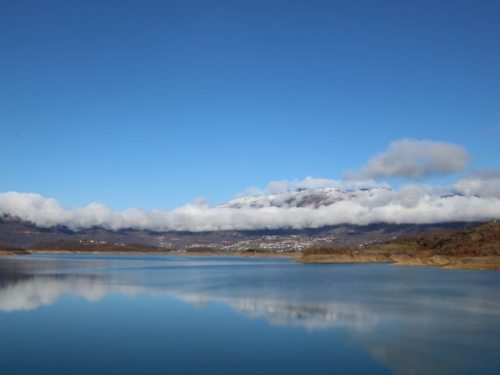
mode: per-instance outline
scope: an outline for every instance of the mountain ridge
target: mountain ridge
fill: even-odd
[[[76,230],[63,225],[48,227],[39,227],[32,223],[11,217],[0,216],[0,243],[10,246],[19,247],[33,246],[40,242],[51,242],[61,240],[93,240],[124,244],[142,244],[171,249],[180,249],[198,246],[216,248],[221,250],[240,251],[250,249],[261,249],[269,251],[296,251],[318,245],[343,245],[361,248],[383,243],[403,235],[413,235],[447,231],[471,227],[481,222],[453,222],[413,224],[376,223],[364,225],[345,224],[329,225],[299,229],[283,228],[277,229],[225,230],[191,231],[153,230],[128,228],[113,230],[97,226]],[[214,209],[234,209],[236,213],[241,209],[290,208],[307,208],[315,210],[349,200],[368,200],[376,198],[379,194],[392,191],[383,187],[367,189],[347,190],[331,188],[309,189],[296,189],[273,194],[238,198],[211,208]]]
[[[300,188],[272,194],[266,194],[255,196],[248,196],[237,198],[225,203],[215,206],[215,208],[239,208],[248,207],[252,208],[275,207],[309,207],[318,208],[322,206],[328,206],[332,204],[350,199],[373,197],[377,193],[383,191],[389,191],[392,189],[386,188],[380,188],[348,189],[326,188],[310,189]]]

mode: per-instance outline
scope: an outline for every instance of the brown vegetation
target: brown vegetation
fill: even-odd
[[[199,246],[201,247],[193,247],[186,249],[186,253],[191,254],[213,254],[217,251],[212,248],[208,247],[203,247]]]
[[[470,230],[462,230],[449,234],[438,234],[417,238],[400,238],[386,244],[366,249],[356,249],[345,247],[316,246],[303,251],[302,256],[296,261],[306,263],[336,263],[359,262],[390,262],[396,265],[433,265],[445,268],[476,269],[500,269],[500,222],[496,221],[484,224]]]
[[[401,238],[391,242],[396,245],[410,246],[413,247],[423,255],[434,256],[434,255],[467,257],[465,256],[500,256],[500,222],[496,221],[481,225],[474,229],[470,230],[463,230],[450,234],[439,234],[413,239]]]
[[[343,246],[336,247],[332,246],[327,246],[323,245],[321,246],[317,246],[311,247],[307,249],[302,252],[303,256],[318,255],[353,255],[359,251],[355,249]]]

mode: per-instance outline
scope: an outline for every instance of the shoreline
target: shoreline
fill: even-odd
[[[208,252],[204,251],[196,252],[158,251],[149,251],[145,252],[137,251],[127,251],[123,252],[115,251],[78,251],[56,250],[28,250],[24,251],[0,251],[0,257],[5,256],[14,256],[36,254],[53,254],[124,255],[161,255],[184,256],[228,256],[248,258],[281,258],[294,259],[294,263],[311,264],[338,264],[361,263],[383,263],[393,266],[431,266],[443,269],[468,270],[500,270],[500,256],[472,256],[464,257],[444,256],[416,257],[406,254],[397,254],[393,255],[381,254],[369,254],[363,253],[358,255],[338,254],[318,254],[304,255],[301,253],[256,253],[234,252]]]
[[[0,251],[0,257],[9,256],[27,255],[30,255],[30,253],[26,251]]]
[[[258,253],[230,252],[220,251],[214,252],[202,251],[196,252],[192,251],[188,252],[182,251],[81,251],[59,250],[27,250],[25,251],[16,253],[10,252],[0,253],[0,256],[24,255],[37,254],[86,254],[97,255],[101,254],[106,255],[163,255],[186,256],[231,256],[251,258],[296,258],[301,255],[298,253]]]
[[[298,257],[294,262],[308,264],[331,264],[354,263],[385,263],[392,266],[431,266],[443,269],[468,270],[500,270],[500,256],[483,256],[465,257],[443,256],[438,255],[427,257],[415,257],[405,254],[392,255],[372,254],[362,254],[358,256],[342,255],[331,255],[316,254]]]

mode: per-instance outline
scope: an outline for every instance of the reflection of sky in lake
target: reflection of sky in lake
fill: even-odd
[[[446,271],[427,267],[403,268],[375,264],[341,265],[304,265],[281,259],[259,259],[204,257],[38,255],[27,257],[13,257],[0,260],[0,333],[0,352],[6,354],[3,366],[7,373],[31,372],[38,368],[60,372],[75,370],[75,362],[81,372],[216,373],[253,373],[257,372],[286,373],[377,373],[417,374],[496,373],[500,343],[500,272]],[[96,363],[90,356],[105,356]]]

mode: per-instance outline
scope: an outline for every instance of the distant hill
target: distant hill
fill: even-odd
[[[41,242],[72,241],[88,240],[101,241],[108,243],[131,244],[141,244],[168,249],[185,249],[193,247],[207,247],[221,250],[236,251],[244,251],[248,249],[256,249],[268,251],[299,251],[315,245],[366,247],[381,244],[400,236],[416,236],[434,233],[448,233],[461,228],[471,228],[479,223],[447,223],[423,225],[419,224],[406,224],[402,225],[386,224],[375,224],[363,226],[349,225],[343,225],[297,230],[284,229],[280,230],[226,231],[196,232],[159,232],[129,229],[114,231],[98,228],[92,228],[79,231],[74,231],[64,227],[40,228],[30,223],[17,220],[0,218],[0,243],[9,246],[23,248],[31,247]]]

